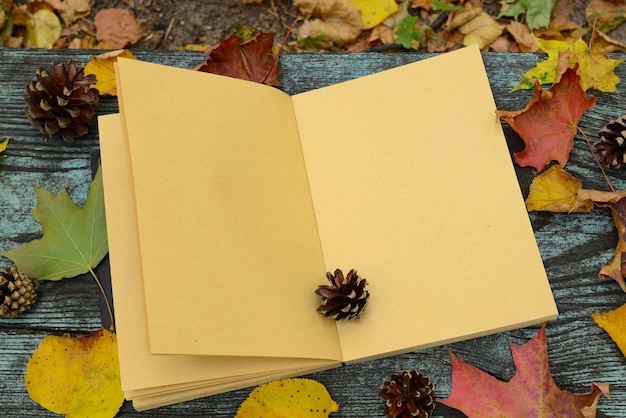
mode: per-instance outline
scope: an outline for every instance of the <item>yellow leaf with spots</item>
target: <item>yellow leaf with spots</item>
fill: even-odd
[[[355,8],[360,11],[363,25],[365,29],[369,29],[378,25],[388,18],[388,17],[397,12],[398,6],[395,0],[349,0]]]
[[[29,361],[26,372],[25,384],[31,398],[43,407],[53,412],[71,417],[110,418],[114,417],[124,401],[120,378],[116,335],[102,328],[90,335],[73,338],[66,334],[62,336],[48,336],[42,340]]]
[[[114,64],[119,57],[125,58],[136,59],[136,57],[128,50],[122,49],[90,57],[90,61],[86,66],[84,71],[85,75],[95,74],[97,82],[90,87],[97,89],[100,95],[106,95],[117,96]]]
[[[316,380],[297,378],[274,381],[261,385],[254,389],[248,397],[241,405],[237,412],[236,418],[250,418],[254,417],[275,418],[303,418],[328,417],[330,412],[337,412],[339,408],[338,404],[332,399],[324,386]]]
[[[590,199],[582,201],[577,198],[582,185],[581,181],[572,176],[566,172],[558,165],[554,165],[545,172],[534,178],[529,188],[529,194],[525,202],[528,211],[573,212],[590,212],[593,208],[593,203]]]
[[[602,313],[595,313],[591,315],[597,325],[607,332],[626,358],[626,303],[620,307],[616,309]]]
[[[522,79],[511,91],[534,88],[533,79],[537,79],[541,85],[555,82],[558,74],[562,73],[565,69],[559,67],[559,58],[568,51],[570,52],[568,65],[571,69],[578,62],[583,90],[594,89],[605,92],[614,92],[620,79],[613,71],[624,59],[611,59],[602,51],[589,48],[585,41],[580,39],[573,43],[566,41],[535,39],[540,49],[548,54],[548,58],[537,65],[523,75]]]

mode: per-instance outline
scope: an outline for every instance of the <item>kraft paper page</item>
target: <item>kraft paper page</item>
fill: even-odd
[[[133,399],[135,408],[142,409],[164,405],[170,403],[239,388],[260,383],[275,375],[282,377],[296,373],[300,374],[336,366],[335,362],[305,359],[242,357],[223,357],[176,355],[155,355],[150,353],[147,335],[146,317],[140,256],[132,186],[132,175],[127,146],[123,140],[121,120],[117,114],[99,117],[99,127],[107,222],[109,239],[111,274],[116,316],[116,332],[118,336],[118,347],[123,388],[128,399]],[[143,398],[149,399],[148,404]]]
[[[339,360],[341,355],[335,323],[321,320],[315,310],[317,301],[313,291],[325,273],[315,218],[290,97],[271,87],[213,75],[131,60],[119,60],[117,78],[121,112],[130,150],[150,343],[152,353],[318,358]],[[167,297],[163,289],[173,289]]]
[[[470,47],[375,75],[293,96],[326,268],[355,269],[368,280],[371,300],[359,323],[337,322],[345,362],[384,356],[539,323],[556,317],[557,311],[518,184],[502,129],[495,115],[495,105],[478,47]]]

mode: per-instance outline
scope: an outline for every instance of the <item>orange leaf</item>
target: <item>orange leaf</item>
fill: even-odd
[[[147,32],[136,19],[132,10],[126,9],[101,9],[95,16],[94,21],[96,28],[97,39],[100,41],[108,41],[113,49],[120,49],[125,47],[129,44],[134,44],[147,34]]]
[[[497,115],[508,123],[520,136],[527,146],[522,152],[515,154],[515,162],[521,166],[532,166],[539,172],[553,160],[557,160],[562,167],[567,163],[577,131],[577,125],[580,118],[586,111],[594,106],[596,101],[595,97],[587,97],[581,85],[581,81],[577,65],[573,69],[568,68],[559,80],[548,90],[543,90],[538,81],[534,80],[534,92],[533,96],[524,109],[517,111],[496,111]]]
[[[599,326],[609,334],[612,339],[617,345],[626,358],[626,303],[620,307],[616,309],[602,313],[595,313],[591,315],[595,322]]]
[[[608,384],[592,383],[592,390],[584,394],[576,394],[559,389],[553,379],[549,368],[547,350],[547,341],[544,324],[536,335],[523,346],[511,345],[512,356],[516,367],[516,375],[508,382],[501,381],[479,369],[466,363],[449,351],[452,363],[452,390],[449,397],[439,402],[450,407],[458,409],[470,417],[587,417],[594,416],[601,393],[609,397]]]

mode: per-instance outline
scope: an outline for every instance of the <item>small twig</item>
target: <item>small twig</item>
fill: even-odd
[[[154,48],[156,50],[160,48],[164,41],[168,38],[171,31],[172,30],[175,19],[176,18],[172,18],[163,36],[157,43]]]
[[[615,190],[602,165],[596,155],[593,149],[593,147],[590,141],[583,130],[579,127],[577,127],[578,131],[581,133],[587,144],[595,161],[603,175],[610,189],[615,194]]]

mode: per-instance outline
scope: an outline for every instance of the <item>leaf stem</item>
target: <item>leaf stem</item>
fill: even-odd
[[[285,36],[284,37],[279,49],[270,68],[262,82],[264,84],[276,67],[277,65],[278,60],[287,40],[294,28],[297,22],[301,20],[301,18],[297,17],[292,23],[289,28]]]
[[[583,130],[579,127],[577,127],[578,130],[581,134],[585,140],[595,161],[603,175],[610,189],[615,194],[615,190],[602,165],[596,155],[593,149],[593,147],[590,141]]]
[[[90,274],[91,274],[99,288],[101,292],[107,308],[110,319],[111,327],[112,331],[115,327],[115,321],[110,302],[99,279],[96,275],[92,267],[90,265],[89,270]]]

